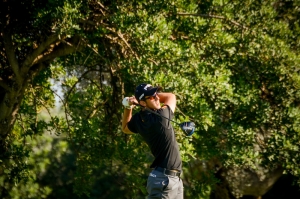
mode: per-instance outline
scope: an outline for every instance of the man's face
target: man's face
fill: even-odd
[[[152,96],[146,96],[145,99],[146,106],[151,109],[155,109],[156,110],[161,108],[160,102],[159,99],[159,95],[158,97],[157,93],[153,93],[155,94]]]

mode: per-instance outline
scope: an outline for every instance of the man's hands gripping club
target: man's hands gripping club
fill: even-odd
[[[131,109],[135,107],[134,103],[135,104],[138,104],[138,101],[134,98],[136,97],[125,97],[122,102],[122,105],[127,109]]]

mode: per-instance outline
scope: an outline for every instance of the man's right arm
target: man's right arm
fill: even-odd
[[[132,109],[126,109],[125,107],[122,120],[122,131],[127,134],[134,134],[134,133],[130,131],[127,125],[130,120],[131,120],[132,116]]]

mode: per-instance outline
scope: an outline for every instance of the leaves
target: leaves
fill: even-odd
[[[0,79],[1,107],[10,107],[20,105],[20,109],[6,108],[3,112],[18,116],[8,121],[15,126],[12,131],[0,129],[2,134],[7,136],[3,144],[9,149],[7,156],[13,159],[11,163],[1,155],[6,174],[17,179],[38,178],[34,173],[50,172],[66,165],[62,171],[70,172],[66,178],[71,182],[66,187],[73,186],[76,194],[82,197],[95,194],[92,190],[99,190],[98,184],[104,187],[98,194],[110,198],[118,198],[116,190],[125,198],[139,197],[146,194],[144,184],[152,158],[145,144],[138,135],[129,136],[122,134],[120,127],[122,112],[121,98],[134,95],[134,87],[143,81],[162,86],[165,92],[173,92],[178,100],[174,120],[180,122],[190,120],[196,123],[196,131],[192,138],[186,138],[179,128],[175,128],[183,159],[186,184],[186,195],[192,198],[207,197],[216,181],[213,175],[215,165],[203,171],[198,163],[202,161],[207,165],[216,164],[212,159],[218,159],[218,166],[233,168],[244,166],[255,169],[261,166],[268,168],[279,166],[299,178],[299,90],[300,86],[299,67],[299,20],[296,2],[268,1],[264,2],[254,1],[229,2],[225,1],[196,2],[192,1],[101,1],[59,1],[53,0],[46,3],[38,1],[28,3],[13,1],[2,7],[0,27],[11,32],[12,48],[20,66],[21,76],[26,83],[21,86],[15,83],[15,71],[12,67],[4,45],[5,41],[1,40]],[[62,189],[53,185],[55,180],[44,174],[54,182],[45,182],[45,188],[40,185],[44,178],[30,182],[37,191],[32,197],[43,194],[59,198],[52,190]],[[59,136],[58,145],[52,143],[54,148],[53,154],[36,146],[45,142],[38,137],[48,132],[53,136]],[[55,41],[43,47],[48,42],[43,42],[55,34],[59,35]],[[23,63],[34,55],[38,61],[27,65]],[[16,15],[19,6],[23,8],[21,18]],[[15,193],[5,177],[6,188]],[[33,54],[41,45],[44,49],[37,55]],[[8,24],[4,13],[11,17]],[[6,123],[2,116],[0,125]],[[3,10],[6,5],[11,9]],[[74,49],[68,52],[67,47]],[[24,72],[28,65],[28,73]],[[191,180],[193,172],[195,180]]]

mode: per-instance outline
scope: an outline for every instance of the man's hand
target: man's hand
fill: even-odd
[[[138,104],[138,101],[134,98],[136,97],[125,97],[122,102],[123,106],[127,109],[131,109],[135,107],[134,103],[135,104]]]

